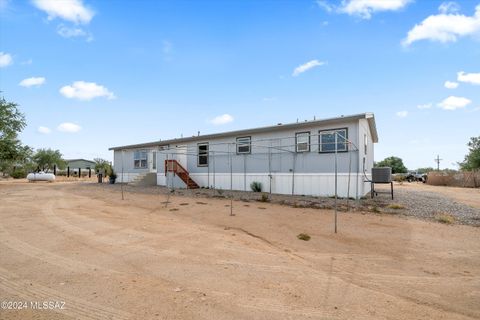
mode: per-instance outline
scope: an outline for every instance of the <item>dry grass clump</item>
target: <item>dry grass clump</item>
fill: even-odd
[[[441,223],[448,224],[453,224],[455,221],[455,217],[450,214],[446,213],[440,213],[436,218],[437,221]]]
[[[309,241],[311,239],[310,235],[309,235],[305,233],[299,233],[301,234],[297,235],[297,238],[304,241]]]
[[[401,209],[405,209],[405,206],[402,205],[397,203],[393,203],[389,205],[388,204],[387,208],[398,210]]]

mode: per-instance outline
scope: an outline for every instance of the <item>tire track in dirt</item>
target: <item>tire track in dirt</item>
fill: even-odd
[[[65,301],[65,309],[53,309],[53,311],[61,313],[76,319],[87,320],[117,319],[122,320],[134,319],[132,314],[103,305],[95,303],[73,296],[61,292],[24,279],[13,273],[3,268],[0,268],[0,288],[4,291],[16,296],[20,297],[26,301]]]

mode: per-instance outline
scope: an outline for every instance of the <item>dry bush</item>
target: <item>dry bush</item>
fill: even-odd
[[[436,218],[437,221],[441,223],[448,224],[453,224],[455,221],[455,217],[447,213],[440,213]]]
[[[405,209],[405,206],[402,205],[397,203],[393,203],[389,205],[388,204],[387,208],[398,210],[399,209]]]
[[[309,241],[311,239],[310,235],[309,235],[305,233],[299,233],[301,234],[297,235],[297,238],[304,241]]]

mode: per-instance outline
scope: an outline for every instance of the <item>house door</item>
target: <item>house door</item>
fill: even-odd
[[[176,159],[185,170],[188,170],[187,165],[187,146],[185,145],[178,145],[177,147],[176,145],[175,152],[176,152],[175,157]]]
[[[151,151],[149,155],[149,171],[152,172],[157,172],[157,152],[155,151]]]

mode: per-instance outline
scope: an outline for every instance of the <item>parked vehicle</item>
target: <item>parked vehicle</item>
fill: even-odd
[[[406,176],[406,180],[409,182],[415,182],[419,181],[425,183],[426,183],[427,179],[427,174],[424,174],[413,171],[409,172],[408,172]]]

